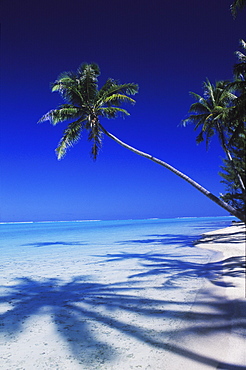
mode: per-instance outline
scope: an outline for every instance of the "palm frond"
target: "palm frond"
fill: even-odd
[[[73,119],[77,118],[82,115],[82,110],[72,105],[65,104],[60,106],[56,109],[51,110],[48,112],[43,116],[41,118],[38,122],[39,123],[46,121],[51,121],[49,122],[53,125],[57,125],[56,124],[64,121]]]
[[[83,64],[78,70],[78,76],[77,74],[78,82],[78,86],[79,90],[85,101],[87,105],[91,105],[94,101],[97,94],[98,89],[97,78],[100,73],[99,67],[95,64]]]
[[[240,121],[236,123],[236,125],[234,124],[235,127],[233,127],[234,130],[231,135],[229,142],[229,146],[233,145],[236,140],[240,136],[244,134],[246,130],[245,123],[241,121]],[[245,140],[245,134],[244,136],[244,142]]]
[[[203,113],[205,114],[209,112],[210,110],[207,106],[207,104],[203,104],[199,102],[195,102],[197,103],[194,103],[190,106],[189,113],[196,113],[200,114]]]
[[[196,114],[192,115],[192,113],[189,117],[181,121],[181,125],[185,127],[189,124],[195,124],[195,130],[203,123],[207,115],[208,114]]]
[[[79,106],[84,102],[83,96],[81,94],[79,90],[78,80],[76,77],[76,75],[65,72],[65,73],[61,75],[59,79],[54,82],[51,86],[52,92],[59,92],[64,100],[71,104]]]
[[[213,124],[214,119],[214,115],[212,114],[213,113],[209,114],[206,118],[203,123],[203,127],[202,129],[204,132],[209,131],[210,128]]]
[[[126,110],[122,108],[116,107],[102,107],[98,110],[98,114],[109,119],[114,118],[115,118],[119,115],[123,117],[128,116],[131,114]]]
[[[204,100],[201,95],[198,94],[193,92],[189,92],[189,94],[197,100],[200,101],[198,100],[203,99]]]
[[[204,125],[204,123],[206,120],[208,116],[207,114],[199,114],[201,115],[197,115],[193,117],[193,122],[195,125],[194,130],[197,130],[200,126]]]
[[[236,51],[235,54],[238,58],[240,61],[246,62],[246,55],[239,51]]]
[[[239,79],[237,79],[231,83],[231,86],[236,92],[240,92],[242,94],[246,92],[246,81]],[[239,98],[238,96],[237,99]]]
[[[95,63],[87,64],[89,63],[82,63],[77,70],[77,75],[79,78],[83,77],[85,73],[87,73],[88,70],[90,70],[90,72],[93,76],[94,74],[95,81],[97,81],[97,77],[101,74],[99,66]]]
[[[215,131],[213,127],[210,127],[206,132],[206,150],[208,150],[210,142],[211,142],[211,138],[215,135]]]
[[[231,10],[231,12],[234,18],[236,18],[238,11],[239,10],[243,8],[246,4],[246,1],[244,0],[236,0],[231,4],[230,8]]]
[[[80,139],[81,133],[83,126],[83,120],[79,119],[79,120],[73,122],[69,124],[67,128],[66,128],[62,137],[56,149],[56,153],[59,160],[63,157],[64,157],[68,149],[74,145]]]
[[[93,142],[92,148],[91,151],[91,155],[94,161],[95,159],[96,161],[99,152],[102,146],[102,132],[98,124],[97,125],[96,123],[91,125],[88,135],[88,140]]]
[[[204,133],[202,130],[196,138],[196,143],[199,144],[204,141],[204,135],[203,137]]]
[[[214,85],[213,86],[207,78],[203,85],[204,89],[204,97],[208,104],[209,100],[211,100],[213,106],[214,104],[215,106],[215,101],[216,101],[215,97],[215,93],[216,91]]]
[[[233,70],[234,74],[235,77],[245,81],[246,79],[246,55],[239,51],[236,51],[235,53],[239,60],[239,61],[240,62],[235,65]],[[240,40],[240,43],[243,49],[246,51],[246,44],[244,40]]]
[[[116,81],[112,80],[111,81],[111,85],[107,90],[105,84],[102,89],[103,89],[103,94],[100,89],[98,96],[99,95],[98,103],[103,103],[105,99],[111,96],[112,95],[116,94],[135,95],[138,91],[138,85],[133,83],[123,84],[118,84]],[[107,83],[110,84],[110,81]]]
[[[52,92],[57,91],[61,93],[62,94],[65,87],[74,85],[76,81],[76,75],[72,72],[62,72],[54,83],[51,83],[51,90]]]
[[[209,110],[209,107],[208,102],[205,98],[200,95],[193,92],[188,93],[195,99],[197,100],[197,102],[205,107]]]
[[[110,94],[115,93],[120,93],[130,95],[136,95],[134,94],[138,93],[139,88],[137,84],[133,83],[128,83],[126,84],[117,84],[113,85],[111,91],[109,89]]]
[[[243,49],[246,50],[246,42],[242,39],[240,39],[240,43]]]
[[[104,104],[107,104],[109,106],[113,105],[118,106],[122,103],[128,102],[127,103],[135,104],[136,102],[135,100],[131,98],[126,95],[121,94],[117,93],[116,93],[109,96],[104,99]]]
[[[106,82],[101,88],[98,92],[97,96],[97,100],[98,100],[102,97],[104,93],[108,91],[110,89],[117,84],[117,81],[111,78],[108,78]]]

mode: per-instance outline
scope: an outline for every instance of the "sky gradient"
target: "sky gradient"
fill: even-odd
[[[109,76],[123,83],[134,82],[139,85],[139,92],[135,97],[137,105],[129,107],[131,117],[101,121],[105,128],[127,143],[169,163],[198,182],[216,195],[225,191],[218,173],[224,155],[215,137],[207,152],[204,143],[197,146],[195,140],[196,134],[191,126],[184,128],[178,125],[185,117],[193,100],[188,91],[202,94],[202,82],[207,78],[213,83],[218,80],[232,79],[232,69],[237,60],[234,53],[239,48],[239,40],[245,37],[245,9],[239,13],[237,19],[233,20],[229,8],[232,0],[184,1],[143,0],[106,2],[102,1],[57,0],[37,2],[28,0],[2,0],[0,9],[1,23],[1,62],[0,197],[1,202],[0,221],[39,221],[50,220],[158,218],[202,216],[223,216],[227,213],[171,172],[121,147],[105,136],[102,149],[96,162],[90,158],[90,146],[85,135],[77,145],[73,147],[61,161],[57,160],[54,151],[65,128],[66,123],[54,127],[48,123],[36,124],[42,115],[63,102],[59,94],[50,92],[50,85],[62,71],[76,70],[82,62],[96,62],[100,67],[99,88]]]

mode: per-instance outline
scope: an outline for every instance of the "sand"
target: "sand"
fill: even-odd
[[[200,248],[204,248],[216,252],[210,261],[211,269],[216,273],[212,279],[206,279],[203,286],[198,292],[191,311],[191,319],[193,319],[193,327],[189,328],[190,334],[186,333],[182,347],[188,351],[191,348],[195,349],[196,355],[201,356],[201,362],[199,365],[199,357],[196,364],[186,358],[184,362],[186,369],[246,369],[246,280],[245,275],[246,271],[245,258],[246,253],[245,232],[245,225],[238,223],[239,224],[223,229],[206,233],[196,246]],[[176,361],[175,368],[181,369]]]
[[[7,266],[9,274],[1,282],[0,326],[1,332],[0,353],[1,369],[7,370],[56,369],[62,370],[123,369],[183,370],[202,369],[246,369],[246,310],[245,287],[245,230],[243,225],[238,224],[228,228],[205,234],[195,246],[208,250],[208,260],[204,266],[191,265],[187,271],[175,271],[171,269],[165,277],[165,290],[163,287],[164,279],[161,268],[163,260],[153,254],[143,263],[148,272],[141,275],[142,270],[138,260],[123,258],[93,259],[88,255],[69,259],[65,262],[57,256],[51,256],[47,262],[41,254],[39,261],[25,260],[20,264],[13,259]],[[16,281],[15,276],[24,276]],[[158,253],[162,250],[160,244]]]

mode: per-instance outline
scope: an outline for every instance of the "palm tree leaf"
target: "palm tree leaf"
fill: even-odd
[[[129,95],[134,95],[138,92],[139,88],[137,84],[133,83],[128,83],[126,84],[117,84],[113,85],[111,91],[109,89],[109,93],[121,93]]]
[[[206,149],[208,150],[210,142],[211,142],[211,138],[215,135],[215,131],[213,127],[210,127],[206,132]]]
[[[204,141],[204,137],[203,136],[204,134],[202,130],[196,138],[196,143],[199,144]]]
[[[81,133],[83,126],[82,122],[84,121],[80,119],[78,120],[73,122],[69,124],[67,128],[66,128],[62,137],[56,149],[56,153],[59,160],[66,154],[68,148],[74,145],[80,139]]]
[[[77,74],[79,78],[84,76],[85,72],[88,70],[90,70],[90,72],[93,76],[94,74],[95,82],[97,82],[97,77],[101,74],[99,66],[95,63],[88,64],[86,63],[82,63],[77,70]]]
[[[199,101],[201,99],[203,99],[201,95],[198,94],[193,92],[189,92],[189,94],[195,98],[195,99]]]
[[[238,10],[238,9],[242,9],[246,4],[246,1],[244,0],[235,0],[231,5],[230,7],[231,11],[232,14],[234,18],[236,18]]]
[[[233,70],[234,74],[235,77],[240,79],[244,81],[246,80],[246,55],[239,51],[236,51],[235,53],[239,60],[239,63],[235,65]],[[240,42],[241,45],[244,50],[246,51],[246,43],[245,41],[241,39]]]
[[[193,119],[194,122],[193,122],[195,125],[194,130],[196,130],[202,125],[204,125],[205,120],[206,122],[207,115],[201,114],[202,115],[198,115],[194,116],[197,118]],[[204,131],[203,127],[202,126],[202,131]]]
[[[39,123],[49,120],[52,125],[56,125],[58,123],[68,120],[77,118],[82,115],[82,110],[72,105],[65,104],[60,106],[56,109],[51,110],[44,115],[38,122]]]
[[[215,89],[214,84],[213,86],[207,78],[203,85],[204,89],[204,97],[207,102],[208,102],[210,98],[211,99],[213,106],[215,103],[215,99],[214,92],[215,94]]]
[[[93,142],[92,148],[91,151],[91,155],[94,161],[97,157],[100,149],[101,149],[102,145],[102,132],[99,125],[97,124],[92,124],[90,128],[88,136],[88,140]]]
[[[77,80],[78,82],[78,87],[80,92],[83,97],[85,102],[86,102],[87,106],[93,103],[94,100],[97,94],[98,89],[97,78],[100,73],[99,67],[95,64],[84,64],[79,67],[78,72]]]
[[[213,123],[214,117],[212,113],[210,114],[206,117],[206,118],[203,123],[203,128],[201,129],[205,132],[208,131]]]
[[[242,47],[242,48],[246,50],[246,42],[242,39],[241,38],[240,43]]]
[[[122,108],[116,107],[101,107],[99,111],[98,110],[98,114],[102,116],[110,119],[111,118],[115,118],[119,115],[123,116],[128,116],[130,115],[128,111]]]
[[[206,104],[203,104],[199,102],[195,102],[197,103],[193,103],[190,107],[189,112],[200,113],[198,114],[203,113],[208,113],[209,111],[209,110]]]
[[[205,115],[203,114],[196,114],[192,115],[192,113],[189,117],[181,121],[181,125],[185,127],[189,124],[193,123],[194,124],[196,125],[194,129],[196,130],[204,120],[204,116],[206,116],[206,113]]]
[[[102,96],[102,95],[110,89],[117,84],[117,81],[111,78],[108,78],[106,82],[101,88],[98,92],[97,99],[98,101]]]
[[[239,51],[236,51],[235,54],[238,58],[239,60],[245,62],[246,60],[246,55]]]
[[[104,103],[110,106],[110,105],[114,105],[119,106],[121,103],[126,102],[133,104],[135,104],[135,100],[131,98],[126,95],[121,94],[117,93],[116,93],[109,96],[104,99]]]
[[[109,80],[105,83],[107,84],[108,82],[108,86],[110,84],[112,85],[110,87],[106,89],[106,86],[104,85],[98,94],[99,99],[99,102],[104,102],[105,99],[110,96],[115,94],[119,94],[134,95],[138,92],[138,85],[133,83],[123,84],[119,84],[115,81],[113,80],[109,81]],[[102,89],[102,93],[101,91]]]
[[[246,71],[246,62],[241,62],[243,63],[239,63],[235,65],[234,64],[233,72],[235,77],[241,79],[239,80],[243,80],[245,83]]]
[[[234,144],[234,142],[238,137],[244,133],[246,129],[245,124],[244,122],[237,122],[237,124],[234,129],[230,138],[229,143],[230,146]]]
[[[64,72],[60,77],[59,79],[54,82],[51,86],[52,92],[56,92],[56,91],[60,93],[64,100],[71,104],[78,106],[80,106],[84,103],[84,99],[80,92],[79,87],[79,82],[75,75]]]
[[[202,105],[208,109],[208,110],[210,109],[208,103],[208,101],[204,98],[198,94],[197,94],[193,92],[188,93],[193,96],[198,102],[196,102]]]

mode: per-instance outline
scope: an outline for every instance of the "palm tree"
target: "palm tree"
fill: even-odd
[[[236,102],[237,96],[230,91],[232,90],[228,88],[229,84],[227,81],[217,81],[215,86],[211,84],[208,79],[203,83],[204,91],[204,95],[203,97],[198,94],[191,92],[191,94],[197,101],[191,105],[189,110],[190,116],[181,122],[185,127],[189,122],[195,124],[195,130],[200,129],[200,132],[196,139],[197,143],[201,143],[206,137],[206,145],[208,146],[213,136],[217,134],[219,138],[222,147],[227,156],[228,160],[232,162],[233,166],[233,159],[229,149],[229,143],[230,137],[228,136],[230,125],[229,119],[234,101]],[[243,190],[245,191],[245,186],[240,175],[238,174],[240,183]]]
[[[233,143],[233,140],[238,137],[238,135],[245,132],[246,112],[246,108],[245,110],[246,104],[246,54],[240,51],[238,51],[234,54],[238,57],[239,63],[235,64],[233,70],[235,80],[230,84],[230,89],[233,89],[237,95],[234,106],[231,110],[231,121],[233,121],[233,124],[231,128],[232,134],[230,140],[231,143]],[[246,53],[246,44],[244,40],[240,40],[240,44]]]
[[[231,10],[231,12],[234,18],[236,18],[238,10],[242,9],[246,4],[246,0],[236,0],[231,4],[230,8]]]
[[[244,215],[211,193],[189,177],[165,162],[158,159],[149,154],[142,152],[123,142],[104,128],[99,120],[99,117],[114,118],[119,114],[123,115],[130,115],[127,111],[119,106],[123,103],[136,103],[133,99],[127,96],[136,94],[139,88],[135,83],[121,84],[112,79],[108,79],[101,89],[98,91],[97,78],[100,73],[99,67],[95,64],[84,64],[78,69],[76,74],[70,72],[66,72],[60,75],[58,79],[52,85],[52,91],[58,91],[67,103],[60,106],[46,113],[38,122],[49,121],[54,125],[65,120],[72,120],[64,132],[56,151],[59,160],[66,154],[67,149],[77,142],[80,138],[82,130],[87,130],[89,141],[92,141],[92,153],[93,159],[96,159],[102,143],[102,134],[106,135],[121,145],[137,154],[165,167],[189,183],[202,193],[233,215],[243,221],[246,219]]]
[[[59,106],[58,108],[50,111],[38,121],[41,122],[48,120],[54,125],[65,120],[73,120],[69,124],[62,137],[56,150],[56,152],[59,160],[66,154],[67,149],[77,142],[80,138],[82,130],[87,130],[89,142],[92,141],[92,148],[91,153],[95,161],[102,143],[102,132],[99,121],[99,117],[115,118],[118,114],[125,115],[130,115],[125,109],[120,108],[120,104],[126,102],[134,104],[134,100],[127,95],[135,95],[138,91],[138,87],[135,83],[121,84],[112,79],[108,79],[102,88],[98,91],[97,78],[100,74],[99,67],[95,64],[83,64],[78,68],[77,73],[67,72],[62,73],[52,85],[52,91],[58,91],[67,103]]]
[[[246,130],[244,128],[244,133],[240,133],[240,134],[234,141],[231,152],[233,156],[233,160],[234,166],[231,165],[231,162],[226,159],[223,159],[223,166],[221,166],[222,172],[219,172],[219,175],[224,179],[220,181],[226,185],[226,193],[221,196],[222,199],[243,213],[246,213],[246,193],[242,191],[238,178],[237,174],[240,173],[241,177],[245,180],[246,176],[245,172],[246,168],[245,148]]]

